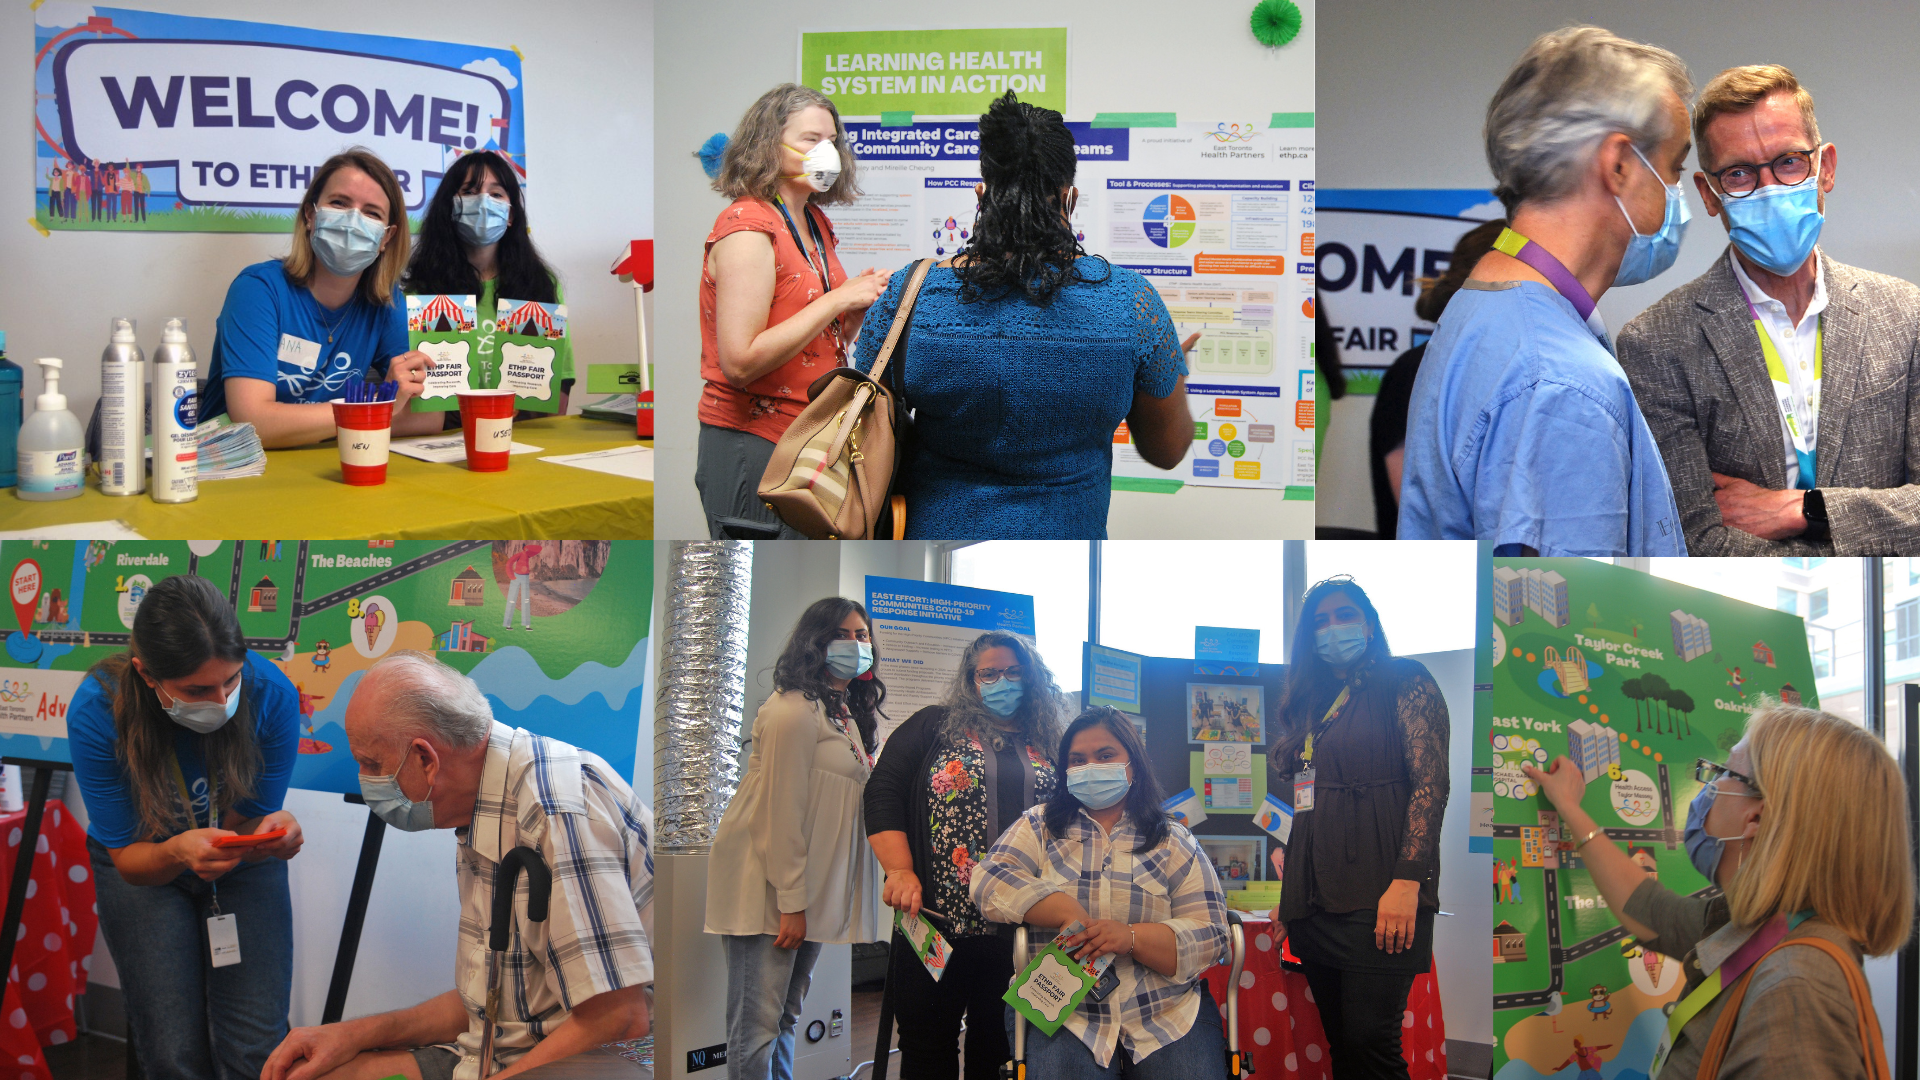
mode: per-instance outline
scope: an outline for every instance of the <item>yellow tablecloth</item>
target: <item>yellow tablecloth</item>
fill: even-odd
[[[537,459],[634,445],[632,425],[567,416],[515,423],[514,440],[543,448],[542,453],[514,455],[507,472],[473,474],[462,464],[436,464],[392,454],[385,485],[353,488],[342,483],[337,450],[331,442],[312,448],[269,451],[264,476],[203,482],[196,502],[160,505],[147,496],[117,497],[102,496],[92,478],[81,497],[53,502],[20,501],[12,489],[0,490],[0,529],[15,530],[81,522],[119,520],[149,539],[224,539],[250,535],[323,539],[374,536],[420,540],[580,538],[652,538],[654,484]]]

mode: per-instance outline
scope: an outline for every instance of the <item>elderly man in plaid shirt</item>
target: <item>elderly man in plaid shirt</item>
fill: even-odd
[[[1082,963],[1110,954],[1118,982],[1102,1001],[1084,1000],[1052,1038],[1030,1029],[1026,1040],[1028,1075],[1051,1080],[1130,1076],[1136,1080],[1202,1080],[1226,1076],[1226,1048],[1219,1012],[1200,976],[1228,957],[1226,902],[1213,865],[1186,828],[1169,820],[1140,735],[1131,722],[1109,707],[1082,712],[1061,739],[1066,782],[1051,801],[1028,811],[999,838],[972,874],[971,895],[989,920],[1055,929],[1080,921],[1086,928],[1061,942]]]
[[[537,850],[552,872],[553,889],[547,921],[526,922],[524,879],[515,900],[513,943],[505,959],[495,1051],[503,1079],[604,1043],[644,1036],[649,1030],[648,990],[652,981],[650,811],[603,759],[580,749],[495,722],[485,697],[471,679],[425,653],[401,652],[383,659],[364,676],[347,709],[345,725],[369,808],[400,829],[454,828],[458,839],[456,874],[463,903],[453,989],[410,1009],[293,1031],[269,1060],[262,1080],[476,1080],[484,1075],[479,1057],[486,997],[486,943],[495,870],[506,852],[523,845]]]

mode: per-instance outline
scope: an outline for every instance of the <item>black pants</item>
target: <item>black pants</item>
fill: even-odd
[[[1306,977],[1314,997],[1329,1044],[1332,1080],[1407,1080],[1410,1074],[1402,1054],[1401,1036],[1406,1004],[1415,976],[1347,971],[1303,961]]]
[[[993,936],[962,936],[951,939],[952,952],[947,970],[937,984],[897,933],[892,944],[894,958],[888,991],[899,1030],[900,1067],[896,1075],[906,1080],[956,1080],[960,1075],[957,1048],[962,1017],[967,1016],[965,1050],[966,1080],[994,1080],[1009,1056],[1004,1020],[1006,1007],[1002,998],[1014,974],[1011,940]]]

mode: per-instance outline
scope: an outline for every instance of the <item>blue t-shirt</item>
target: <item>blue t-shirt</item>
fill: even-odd
[[[1088,280],[1062,287],[1045,308],[1017,295],[971,303],[959,301],[960,278],[952,269],[931,267],[915,300],[905,362],[906,403],[914,409],[914,434],[900,463],[909,538],[973,539],[1097,539],[1106,537],[1114,431],[1131,409],[1136,392],[1164,399],[1188,371],[1169,311],[1148,280],[1133,271],[1087,256],[1076,264]],[[903,267],[864,317],[854,364],[871,371],[911,272]]]
[[[356,293],[339,311],[326,311],[308,290],[289,280],[279,260],[267,260],[244,269],[231,284],[218,320],[201,415],[209,418],[227,412],[224,383],[226,377],[246,377],[274,383],[277,401],[290,404],[324,402],[340,397],[347,382],[360,380],[370,366],[383,377],[390,359],[410,350],[404,299],[397,284],[389,306],[373,305]]]
[[[142,826],[130,779],[116,754],[117,734],[112,708],[113,691],[97,675],[86,678],[74,695],[67,717],[70,756],[89,816],[88,835],[112,850],[149,838]],[[296,689],[275,664],[249,652],[243,662],[241,715],[251,708],[263,767],[254,780],[254,797],[233,804],[237,813],[251,819],[281,810],[297,753],[301,720]],[[174,724],[174,749],[192,796],[197,823],[187,825],[183,809],[178,815],[173,834],[208,827],[208,786],[201,748],[202,737]],[[179,795],[176,787],[168,796],[178,809]]]
[[[1469,283],[1451,299],[1424,356],[1411,398],[1398,531],[1400,539],[1490,539],[1500,549],[1523,544],[1546,556],[1685,556],[1676,503],[1662,458],[1609,343],[1588,327],[1568,300],[1543,283]]]

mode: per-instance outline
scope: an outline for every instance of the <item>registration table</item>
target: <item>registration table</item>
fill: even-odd
[[[1247,955],[1239,989],[1241,1048],[1250,1055],[1259,1080],[1330,1080],[1332,1074],[1324,1031],[1304,974],[1286,968],[1268,930],[1271,924],[1263,919],[1246,918]],[[1412,1080],[1446,1080],[1445,1027],[1435,970],[1416,977],[1402,1022],[1402,1048]],[[1206,973],[1208,983],[1224,1019],[1226,985],[1231,973],[1226,965],[1215,966]]]
[[[0,1008],[0,1076],[36,1080],[52,1078],[41,1048],[70,1042],[75,1036],[74,994],[85,990],[96,934],[95,886],[87,852],[85,832],[57,798],[46,804],[10,974]],[[26,811],[0,815],[0,893],[12,878]]]
[[[543,448],[540,454],[514,454],[505,473],[473,473],[462,464],[435,464],[392,454],[385,485],[352,488],[342,482],[337,447],[331,442],[309,448],[268,451],[264,476],[202,482],[197,501],[173,505],[156,504],[149,496],[113,497],[102,495],[92,479],[81,497],[52,502],[28,502],[0,490],[0,531],[118,520],[146,538],[171,539],[263,533],[316,539],[374,536],[425,540],[512,540],[566,537],[651,538],[654,484],[538,459],[635,446],[632,424],[567,416],[515,422],[514,441]]]

